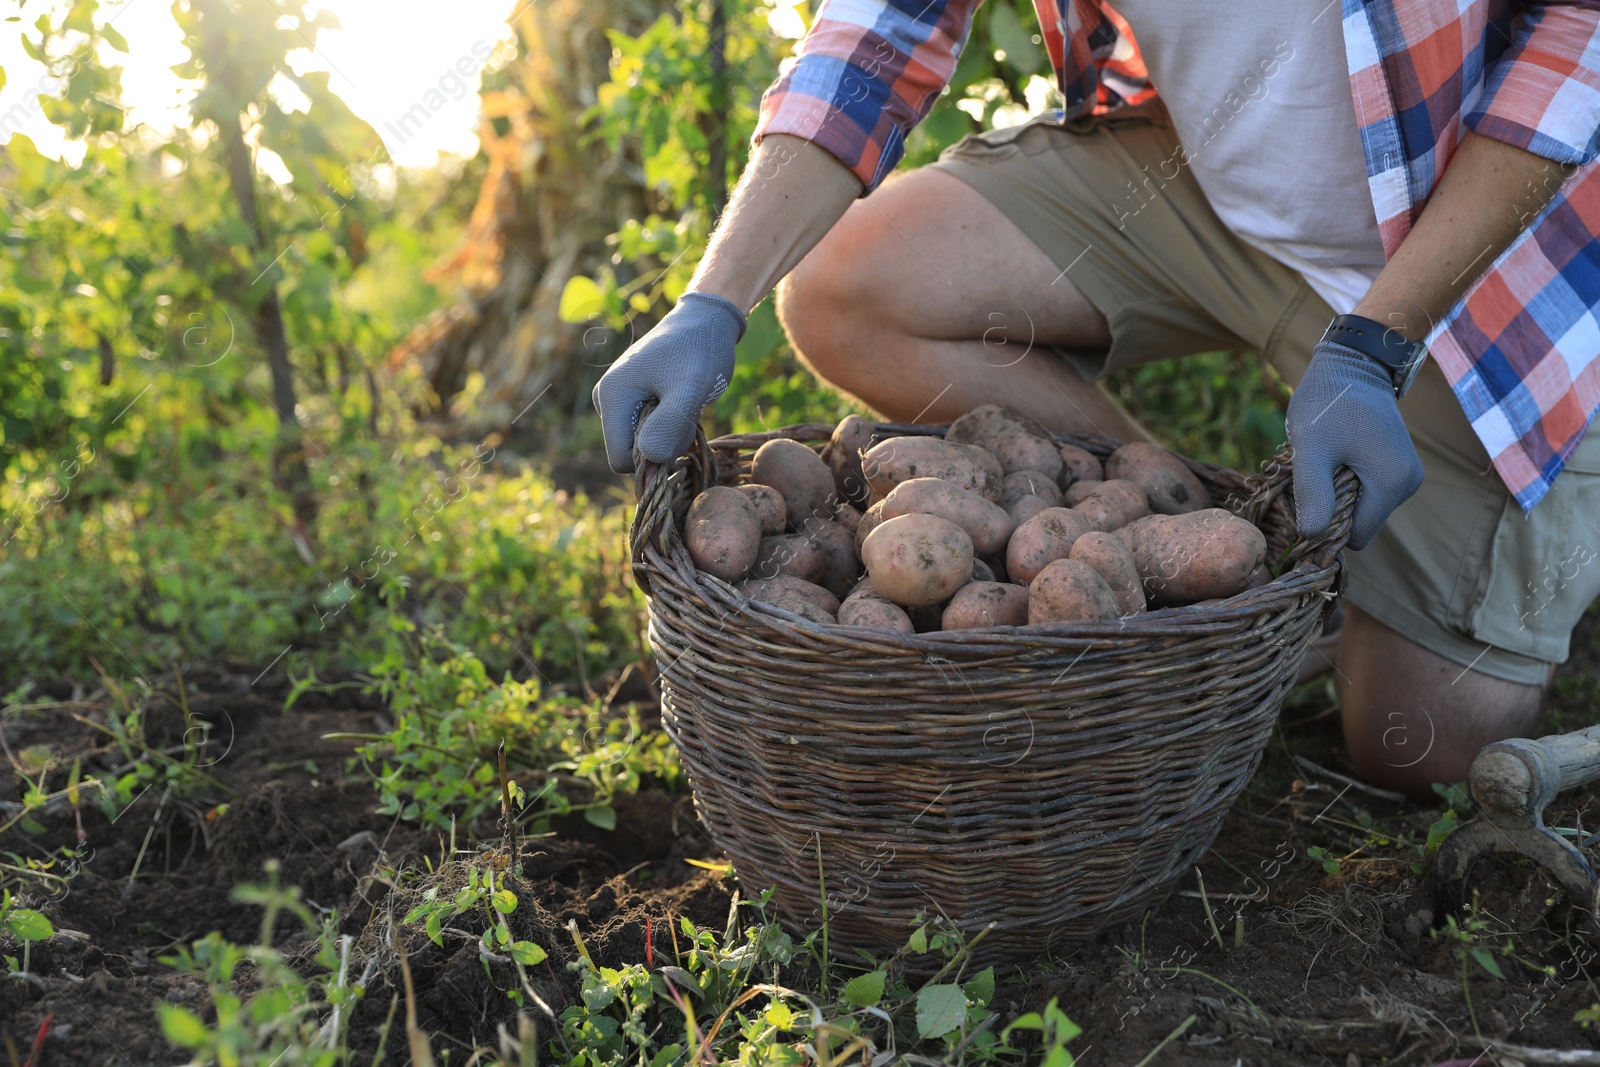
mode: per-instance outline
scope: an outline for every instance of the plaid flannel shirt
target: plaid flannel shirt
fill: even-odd
[[[1525,509],[1540,501],[1584,434],[1600,402],[1600,183],[1594,162],[1600,133],[1600,0],[1341,0],[1349,72],[1373,203],[1386,253],[1392,255],[1420,213],[1461,138],[1468,129],[1561,163],[1553,172],[1561,190],[1433,330],[1428,343],[1504,482]],[[871,191],[896,166],[909,130],[925,116],[952,75],[979,0],[825,0],[791,65],[765,95],[757,134],[788,133],[816,143],[853,170]],[[1044,42],[1064,97],[1064,118],[1108,111],[1155,95],[1128,25],[1104,0],[1035,0]]]

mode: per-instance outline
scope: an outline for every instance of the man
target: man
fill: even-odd
[[[1600,4],[1444,0],[1154,0],[1037,0],[1043,35],[1066,102],[1065,111],[969,139],[875,192],[952,72],[976,3],[843,0],[823,5],[795,63],[765,95],[756,151],[688,293],[666,318],[612,367],[595,391],[613,468],[631,469],[633,449],[662,462],[688,447],[700,408],[725,388],[746,312],[785,277],[778,310],[796,348],[819,375],[892,419],[944,420],[984,402],[1008,403],[1057,429],[1132,439],[1148,436],[1092,381],[1108,369],[1207,350],[1255,348],[1296,387],[1288,414],[1300,532],[1319,534],[1331,521],[1334,470],[1348,465],[1360,479],[1337,673],[1346,742],[1366,779],[1426,799],[1430,783],[1458,781],[1483,743],[1536,731],[1543,691],[1579,616],[1600,590],[1600,440],[1583,437],[1600,399],[1600,181],[1592,164],[1600,131]],[[638,426],[640,405],[654,396],[661,404]]]

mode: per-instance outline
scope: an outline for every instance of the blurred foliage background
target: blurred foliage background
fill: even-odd
[[[140,678],[201,660],[310,685],[320,675],[381,673],[432,643],[470,651],[490,672],[579,692],[644,654],[642,606],[625,568],[629,484],[607,473],[587,396],[599,373],[680,296],[746,156],[759,101],[812,9],[747,0],[564,0],[517,6],[512,35],[484,68],[480,154],[453,169],[394,166],[375,132],[330,90],[326,75],[296,75],[285,57],[331,23],[298,1],[184,0],[174,7],[191,53],[181,72],[199,85],[189,126],[164,134],[127,121],[118,62],[127,47],[95,0],[78,0],[20,24],[30,53],[59,79],[39,106],[86,151],[76,165],[47,157],[15,134],[0,165],[0,469],[0,683],[104,673]],[[1185,452],[1248,468],[1271,454],[1282,439],[1282,418],[1250,355],[1217,355],[1141,368],[1112,383],[1124,402]],[[1054,106],[1047,63],[1025,4],[984,6],[950,88],[911,139],[904,167],[929,161],[961,136]],[[766,303],[753,314],[733,385],[705,418],[710,433],[836,419],[853,408],[799,367]],[[257,164],[269,147],[288,172],[272,178]]]

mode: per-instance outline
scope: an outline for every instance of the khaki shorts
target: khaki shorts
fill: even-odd
[[[1158,104],[1064,125],[1046,118],[964,139],[933,165],[974,187],[1019,226],[1107,319],[1113,340],[1106,356],[1067,356],[1089,380],[1123,367],[1208,351],[1255,349],[1292,384],[1298,382],[1333,311],[1296,272],[1240,241],[1215,215],[1189,170],[1179,165],[1178,143],[1163,109]],[[1566,660],[1571,630],[1600,588],[1600,435],[1587,435],[1545,499],[1526,517],[1500,480],[1437,365],[1430,362],[1400,405],[1426,472],[1423,487],[1397,511],[1366,551],[1348,553],[1348,601],[1407,638],[1464,667],[1517,683],[1543,685],[1553,664]]]

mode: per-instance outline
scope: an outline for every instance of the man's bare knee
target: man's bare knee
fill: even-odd
[[[1508,737],[1538,735],[1544,687],[1523,685],[1465,669],[1411,641],[1349,605],[1340,638],[1337,681],[1346,743],[1356,771],[1368,782],[1424,800],[1432,799],[1431,784],[1463,782],[1473,757],[1485,745]]]
[[[848,214],[778,286],[775,295],[777,316],[798,356],[819,377],[848,390],[850,368],[857,363],[863,343],[882,326],[881,305],[872,295],[882,280],[874,277],[870,265],[872,251],[854,231]],[[872,312],[877,302],[879,315]]]

